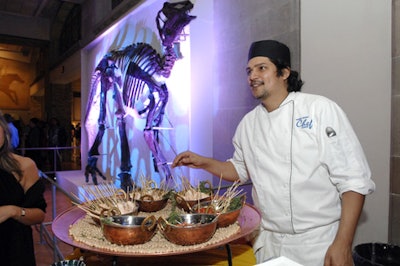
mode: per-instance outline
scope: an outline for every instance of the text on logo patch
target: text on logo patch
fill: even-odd
[[[311,129],[313,125],[313,123],[312,119],[309,118],[309,116],[306,116],[298,118],[296,120],[296,127],[303,128],[307,128]]]

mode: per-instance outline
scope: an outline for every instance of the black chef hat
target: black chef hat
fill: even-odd
[[[250,47],[248,55],[248,60],[252,59],[253,57],[260,56],[267,57],[274,60],[278,60],[279,59],[284,65],[289,67],[291,66],[290,51],[288,47],[284,44],[274,40],[263,40],[261,41],[253,42]]]

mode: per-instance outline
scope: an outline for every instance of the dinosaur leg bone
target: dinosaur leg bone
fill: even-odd
[[[116,101],[118,106],[116,114],[117,118],[117,122],[120,140],[121,154],[121,165],[120,167],[122,172],[118,175],[121,180],[121,188],[126,191],[132,191],[133,186],[130,171],[132,166],[130,160],[130,153],[129,146],[126,133],[126,123],[124,118],[125,112],[123,107],[122,102],[121,94],[116,90],[114,97]]]

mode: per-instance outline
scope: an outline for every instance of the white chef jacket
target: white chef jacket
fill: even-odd
[[[365,195],[374,191],[375,185],[371,178],[371,172],[359,141],[349,121],[342,109],[334,102],[322,96],[296,92],[291,92],[276,111],[269,112],[260,104],[247,114],[238,125],[233,140],[235,151],[233,156],[230,160],[235,167],[242,182],[251,179],[253,184],[252,193],[254,204],[260,210],[262,218],[261,229],[285,234],[293,234],[304,233],[311,229],[332,224],[340,219],[341,208],[340,195],[349,190]]]

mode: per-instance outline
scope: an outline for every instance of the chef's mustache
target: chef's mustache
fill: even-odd
[[[264,84],[264,82],[263,81],[255,80],[256,81],[251,81],[250,83],[250,87],[254,87],[259,86]]]

